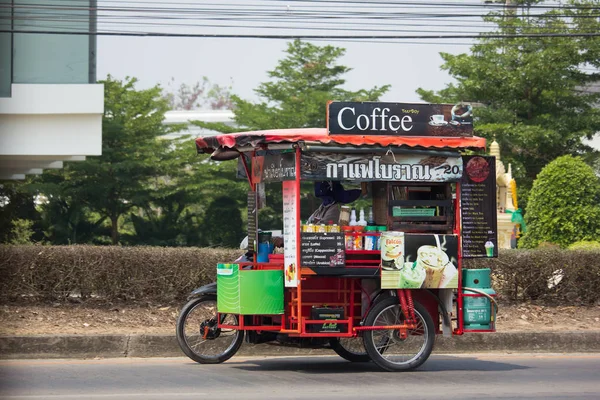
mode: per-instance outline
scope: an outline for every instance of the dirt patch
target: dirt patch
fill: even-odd
[[[156,334],[174,333],[177,316],[179,311],[177,307],[172,305],[159,305],[145,306],[133,305],[103,306],[88,304],[57,304],[53,305],[5,305],[0,308],[0,335],[75,334]]]
[[[57,303],[53,305],[0,305],[0,336],[17,335],[64,334],[174,334],[176,321],[181,305],[168,304],[142,305],[108,305]],[[501,306],[497,321],[498,332],[523,331],[573,331],[600,330],[600,306],[586,307],[552,307],[528,304]]]

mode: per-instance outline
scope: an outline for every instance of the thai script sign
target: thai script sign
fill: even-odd
[[[461,157],[400,155],[354,155],[322,153],[303,153],[301,160],[301,178],[313,180],[343,180],[366,181],[396,181],[419,182],[445,182],[456,181],[461,178],[463,166]]]
[[[251,162],[251,171],[253,183],[270,182],[280,182],[290,180],[295,180],[296,175],[295,160],[295,153],[291,152],[287,153],[271,153],[263,155],[259,155],[253,158],[247,157],[246,159],[249,166]],[[246,178],[246,175],[241,156],[238,160],[237,178]]]
[[[473,135],[473,128],[472,105],[465,103],[453,104],[423,104],[367,102],[358,103],[350,102],[330,102],[328,106],[328,114],[327,127],[330,135],[388,135],[411,136],[450,136],[457,137]]]

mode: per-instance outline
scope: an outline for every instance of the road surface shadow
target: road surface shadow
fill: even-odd
[[[249,371],[293,371],[311,374],[363,373],[368,372],[385,372],[372,362],[364,363],[353,363],[333,357],[299,357],[295,358],[282,358],[236,361],[228,361],[227,364],[232,368]],[[482,360],[476,358],[445,356],[433,356],[418,369],[412,372],[459,371],[485,372],[521,370],[531,368],[526,366],[511,363]]]

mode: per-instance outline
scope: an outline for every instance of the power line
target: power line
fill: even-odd
[[[441,27],[435,26],[436,30],[430,29],[426,31],[422,29],[384,29],[362,28],[338,27],[311,27],[272,25],[243,25],[245,26],[226,24],[209,24],[203,23],[197,24],[174,23],[140,22],[103,22],[107,26],[114,25],[135,27],[140,26],[185,27],[228,29],[233,28],[272,30],[304,30],[319,31],[350,32],[378,32],[397,33],[401,32],[416,33],[433,32],[441,34],[449,34],[455,32],[447,29],[436,29]],[[72,19],[67,22],[74,23],[72,26],[52,24],[46,28],[57,29],[81,29],[74,25],[89,22],[85,19],[76,20]],[[26,27],[42,29],[42,26],[34,24],[29,20],[25,19],[14,18],[13,21],[20,21],[16,25],[19,29]],[[36,18],[35,21],[48,22],[58,22],[65,23],[66,21],[59,19]],[[536,31],[541,30],[542,33],[549,32],[553,32],[558,33],[558,28],[547,27],[545,28],[536,28]],[[10,26],[10,23],[2,24],[2,20],[0,17],[0,25],[5,25]],[[466,33],[482,33],[479,31],[472,31]],[[594,32],[582,32],[578,31],[577,33],[596,33]],[[104,28],[99,31],[106,31],[108,28]],[[404,25],[399,25],[399,28],[404,28]],[[113,26],[112,31],[117,31]],[[466,30],[472,27],[465,27]]]
[[[454,17],[469,18],[473,17],[481,18],[483,14],[432,13],[424,12],[399,12],[386,10],[374,12],[370,11],[326,11],[324,16],[324,10],[308,11],[299,11],[288,12],[283,10],[254,8],[247,6],[243,7],[238,4],[225,5],[231,8],[184,8],[162,7],[107,7],[99,6],[93,9],[97,12],[114,12],[127,13],[132,12],[155,13],[166,12],[176,14],[186,13],[211,14],[227,12],[231,16],[258,15],[256,14],[275,16],[273,15],[291,14],[298,16],[327,18],[344,16],[345,17],[356,17],[360,16],[377,19],[380,18],[387,18],[399,16],[419,18],[433,17],[438,18]],[[75,11],[89,11],[93,10],[88,6],[69,6],[47,5],[21,3],[17,5],[0,6],[0,8],[10,8],[20,10],[52,10]],[[528,14],[527,18],[535,18],[539,17],[550,18],[568,17],[573,18],[598,18],[600,14],[586,15],[577,15],[549,13],[541,14]],[[511,18],[519,18],[515,15],[507,14],[506,17]]]
[[[508,6],[503,3],[485,3],[481,2],[471,3],[466,3],[461,1],[453,2],[427,2],[405,1],[377,1],[345,0],[341,1],[329,0],[259,0],[260,3],[270,3],[281,4],[288,7],[290,3],[304,3],[300,5],[294,5],[294,7],[324,7],[328,8],[369,7],[377,6],[394,7],[408,7],[447,8],[451,7],[456,8],[477,8],[485,10],[494,9],[503,9],[508,8],[515,9],[542,10],[563,9],[576,10],[597,9],[593,6],[569,5],[562,4],[558,5],[532,4],[527,6],[519,5]],[[165,1],[101,0],[105,3],[141,5],[154,4],[164,5]],[[173,6],[197,6],[199,2],[180,2],[168,3]],[[222,6],[224,2],[218,3],[206,3],[203,2],[199,4],[207,6]],[[81,0],[61,0],[64,2],[81,3]],[[231,7],[239,7],[240,3],[231,3]],[[33,4],[21,3],[28,5],[40,5],[38,4]],[[259,7],[259,5],[251,5],[255,7]],[[53,6],[60,7],[58,4]]]
[[[323,39],[394,39],[398,40],[411,39],[458,39],[527,38],[564,37],[600,37],[600,32],[590,33],[551,33],[529,34],[494,34],[472,35],[355,35],[351,36],[343,35],[277,35],[255,34],[229,34],[207,33],[173,33],[151,32],[126,32],[118,33],[102,31],[93,33],[80,31],[74,32],[67,32],[47,30],[15,30],[1,29],[0,33],[48,34],[69,35],[122,36],[153,37],[185,37],[208,38],[213,38],[262,39],[302,39],[306,40]]]

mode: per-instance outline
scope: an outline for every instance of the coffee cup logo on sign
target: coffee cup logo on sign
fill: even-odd
[[[435,126],[446,125],[447,123],[447,121],[445,121],[444,115],[440,114],[435,114],[437,115],[431,115],[429,124]]]

